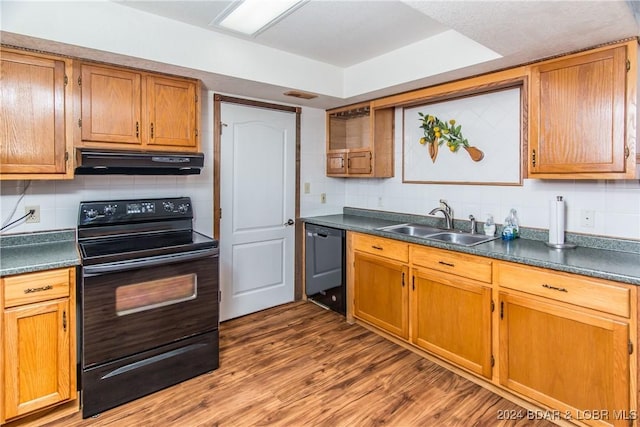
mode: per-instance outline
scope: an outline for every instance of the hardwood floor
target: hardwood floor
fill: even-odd
[[[228,426],[234,427],[257,426],[498,426],[551,426],[550,422],[539,420],[500,421],[498,415],[507,411],[524,411],[520,407],[445,369],[357,325],[348,325],[342,316],[306,302],[296,302],[226,322],[221,325],[220,369],[105,412],[97,418],[82,420],[79,412],[47,426]]]

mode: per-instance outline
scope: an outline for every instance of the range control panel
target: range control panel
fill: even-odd
[[[176,218],[193,219],[193,214],[190,197],[181,197],[179,198],[147,199],[133,200],[97,201],[80,202],[78,226],[88,225],[137,222]]]

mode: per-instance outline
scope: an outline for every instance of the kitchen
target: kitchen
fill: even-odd
[[[517,208],[522,226],[547,229],[547,200],[560,193],[566,198],[568,206],[567,230],[573,232],[636,239],[640,236],[640,193],[638,180],[612,181],[552,181],[524,180],[523,186],[507,186],[423,185],[402,183],[402,128],[396,125],[395,148],[395,178],[379,180],[351,179],[333,179],[325,177],[325,113],[323,108],[302,107],[300,184],[310,182],[309,193],[300,194],[300,217],[339,213],[343,206],[384,210],[424,215],[438,204],[438,200],[444,197],[454,209],[456,218],[465,219],[472,213],[482,221],[487,214],[493,214],[499,224],[512,208]],[[23,205],[40,204],[41,223],[16,227],[12,232],[75,228],[79,201],[100,197],[112,199],[130,197],[191,196],[195,210],[194,227],[204,234],[213,235],[213,147],[213,101],[210,93],[202,103],[202,147],[207,162],[202,175],[183,177],[82,176],[70,181],[32,181]],[[186,58],[174,38],[164,41],[162,51],[153,52],[153,45],[129,46],[127,41],[138,37],[127,26],[130,22],[118,20],[122,6],[95,4],[85,10],[85,4],[76,4],[73,8],[27,5],[19,6],[3,3],[3,29],[10,33],[29,34],[39,38],[86,46],[130,56],[177,64],[189,64],[194,58]],[[146,33],[152,33],[157,26],[175,26],[178,33],[185,32],[186,39],[193,40],[190,28],[131,10],[131,18],[140,29],[148,25]],[[3,181],[2,186],[2,219],[6,217],[26,185],[23,181]],[[53,16],[76,17],[80,27],[64,35],[55,33],[63,30],[43,24]],[[115,17],[109,27],[110,40],[101,40],[92,27],[98,14]],[[268,76],[272,83],[287,87],[308,87],[308,82],[299,82],[300,76],[284,75],[280,77]],[[595,213],[595,222],[583,226],[581,215],[584,210]],[[321,80],[322,67],[318,67],[310,79]],[[257,88],[252,96],[244,93],[240,95],[266,99]],[[204,65],[191,63],[188,68],[198,69]],[[200,50],[206,52],[211,49],[202,43]],[[265,76],[254,76],[253,80],[262,81]],[[326,203],[320,203],[323,192],[326,196]],[[99,39],[92,44],[86,42],[94,37]],[[165,57],[173,53],[177,59]],[[401,92],[397,88],[387,94]],[[215,83],[209,89],[217,90]],[[324,81],[328,87],[333,82]],[[401,122],[396,115],[396,124]]]

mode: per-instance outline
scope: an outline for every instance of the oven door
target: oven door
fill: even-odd
[[[125,357],[206,332],[217,330],[219,321],[218,300],[218,248],[195,251],[115,263],[84,266],[82,272],[81,290],[83,369]]]

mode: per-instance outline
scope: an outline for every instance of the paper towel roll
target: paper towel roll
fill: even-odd
[[[557,196],[555,200],[551,201],[549,210],[550,214],[549,221],[549,244],[564,244],[565,224],[565,208],[563,198],[562,196]]]

